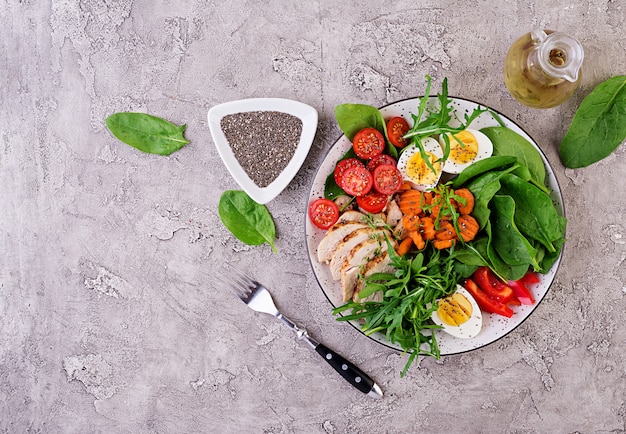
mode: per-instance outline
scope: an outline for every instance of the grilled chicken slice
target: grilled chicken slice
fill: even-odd
[[[355,222],[346,221],[344,222],[338,222],[333,225],[319,243],[317,250],[318,261],[321,263],[328,263],[332,258],[333,253],[342,241],[355,230],[368,228],[367,224]]]
[[[401,220],[403,215],[400,209],[395,200],[391,200],[387,207],[387,212],[386,221],[387,225],[393,228],[396,227]]]
[[[353,299],[356,301],[363,301],[357,297],[358,292],[363,288],[365,278],[375,273],[384,272],[392,272],[396,269],[393,266],[389,265],[390,259],[386,251],[376,256],[361,267],[354,267],[346,271],[341,273],[340,285],[342,298],[344,302]]]

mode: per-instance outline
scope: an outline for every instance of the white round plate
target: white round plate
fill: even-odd
[[[451,355],[473,350],[494,342],[514,330],[534,311],[545,296],[555,277],[561,259],[561,255],[546,274],[539,274],[540,282],[530,287],[536,300],[534,305],[512,306],[515,313],[511,318],[483,312],[483,328],[476,337],[469,339],[456,338],[442,331],[435,331],[441,355]],[[340,294],[339,282],[332,279],[329,266],[317,262],[317,247],[325,232],[312,225],[305,212],[305,234],[308,253],[312,268],[320,286],[334,308],[343,305]],[[330,149],[318,170],[311,186],[308,204],[312,200],[323,196],[325,180],[334,169],[335,163],[351,148],[351,143],[343,134]],[[558,183],[553,171],[545,155],[530,136],[514,122],[503,115],[493,110],[508,128],[516,132],[533,144],[542,157],[547,173],[547,185],[551,192],[551,197],[561,215],[564,215],[563,201]],[[411,113],[416,113],[420,98],[412,98],[390,104],[380,109],[386,121],[394,116],[402,116],[411,122]],[[451,98],[458,118],[463,120],[465,114],[470,114],[480,104],[461,98]],[[471,128],[477,129],[500,125],[490,114],[484,113],[471,123]],[[370,337],[391,348],[402,350],[399,346],[386,341],[383,334],[375,334]],[[430,97],[429,104],[432,108],[437,103],[435,97]],[[353,326],[360,330],[359,323],[351,322]],[[328,315],[332,315],[330,307]]]

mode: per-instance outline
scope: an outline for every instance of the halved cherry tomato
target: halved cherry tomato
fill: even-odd
[[[402,174],[394,164],[383,164],[376,168],[373,173],[374,185],[374,189],[380,193],[388,195],[396,193],[400,188],[402,184]]]
[[[395,146],[401,148],[406,147],[406,141],[402,138],[410,129],[408,122],[403,118],[398,116],[390,119],[387,124],[387,134],[391,143]]]
[[[536,302],[530,290],[522,283],[521,279],[517,281],[509,281],[508,286],[514,291],[515,295],[519,300],[521,304],[528,305],[532,305]]]
[[[339,219],[339,211],[337,205],[331,200],[323,198],[320,198],[313,201],[309,206],[308,211],[309,217],[314,225],[321,229],[328,229]]]
[[[338,161],[334,170],[334,178],[337,185],[341,186],[343,175],[346,170],[351,167],[364,167],[364,163],[357,158],[349,158]]]
[[[362,196],[358,196],[356,199],[358,206],[365,211],[371,213],[378,213],[382,211],[387,204],[388,200],[388,195],[383,194],[375,192],[371,192],[367,194]]]
[[[473,279],[487,295],[496,300],[503,303],[510,301],[514,294],[513,289],[508,286],[497,277],[490,268],[481,265],[475,272],[472,277]]]
[[[343,174],[342,181],[339,186],[349,195],[354,196],[362,196],[366,194],[371,190],[373,183],[373,175],[364,167],[355,166],[347,169]]]
[[[371,159],[367,162],[366,167],[369,171],[373,173],[375,169],[379,166],[383,164],[390,164],[396,166],[398,162],[394,158],[387,154],[381,154]]]
[[[514,312],[505,304],[491,298],[481,289],[478,286],[472,279],[466,279],[463,284],[463,285],[476,301],[481,309],[487,312],[501,315],[510,318]]]
[[[374,128],[366,128],[356,133],[353,139],[353,148],[357,156],[363,159],[368,160],[373,158],[378,155],[382,154],[385,148],[385,140],[383,134]]]

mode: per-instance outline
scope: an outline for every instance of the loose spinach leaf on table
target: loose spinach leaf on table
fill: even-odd
[[[107,127],[116,138],[129,145],[143,152],[164,155],[169,155],[182,147],[189,142],[184,136],[186,125],[178,126],[164,119],[143,113],[123,112],[110,115],[106,120]]]
[[[277,252],[274,245],[275,227],[273,220],[267,208],[251,199],[245,192],[238,190],[227,190],[221,195],[218,210],[221,220],[225,227],[231,231],[236,238],[249,245],[259,245],[267,242],[271,246],[273,251]]]
[[[611,154],[626,138],[626,76],[615,76],[598,85],[582,102],[574,116],[571,124],[560,145],[560,157],[564,165],[569,168],[581,168],[599,161]]]

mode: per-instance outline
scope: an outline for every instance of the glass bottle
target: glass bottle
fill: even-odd
[[[564,33],[547,30],[534,29],[513,43],[508,52],[504,64],[504,78],[505,84],[512,96],[521,103],[532,108],[549,108],[557,106],[572,96],[579,85],[581,80],[581,68],[584,56],[582,45],[574,38]]]

